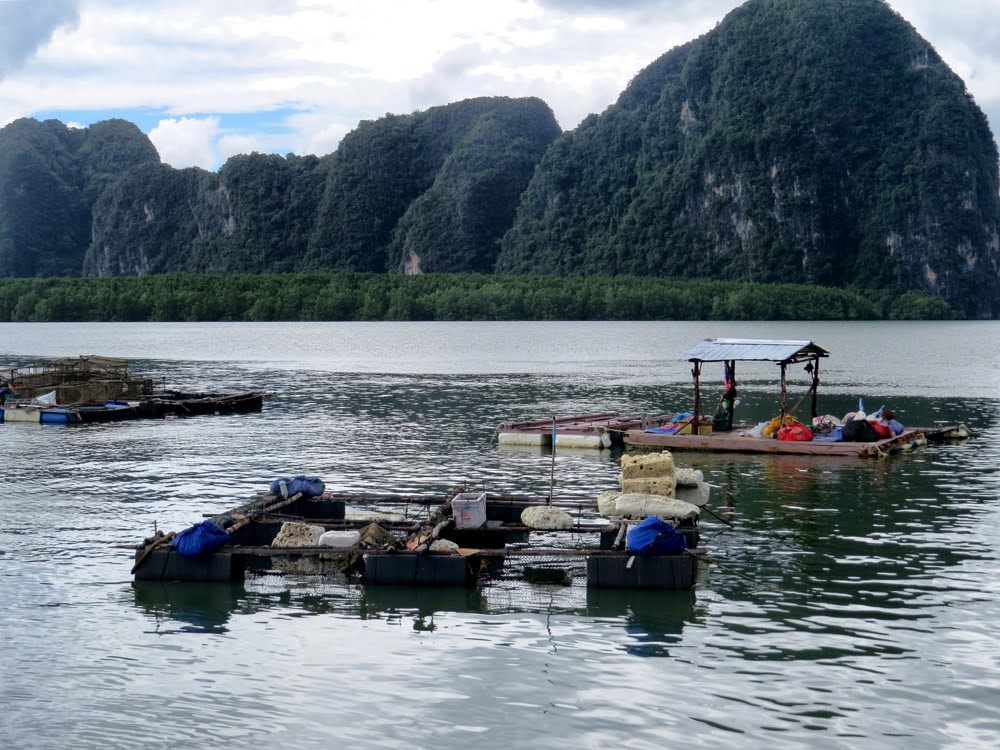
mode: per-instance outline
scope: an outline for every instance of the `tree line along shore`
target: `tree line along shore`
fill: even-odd
[[[941,298],[913,291],[897,294],[882,290],[842,289],[806,285],[620,276],[608,277],[503,276],[476,274],[434,274],[411,276],[396,274],[339,272],[291,274],[174,274],[104,278],[17,278],[0,280],[0,322],[311,321],[407,321],[602,320],[944,320],[962,317]]]

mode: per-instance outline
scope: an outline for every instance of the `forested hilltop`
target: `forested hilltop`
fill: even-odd
[[[168,274],[292,274],[342,272],[370,274],[495,274],[495,284],[514,285],[521,276],[628,278],[691,278],[725,280],[744,285],[726,292],[724,308],[740,297],[747,310],[757,310],[758,283],[811,284],[873,297],[874,312],[841,312],[846,317],[940,317],[952,309],[968,317],[1000,316],[1000,185],[997,148],[982,112],[929,44],[881,0],[748,0],[709,33],[662,56],[635,77],[613,106],[563,134],[547,104],[537,99],[480,98],[360,123],[329,156],[242,155],[229,159],[218,172],[164,166],[148,138],[129,122],[113,120],[74,130],[56,121],[19,120],[0,130],[0,277],[111,277]],[[783,291],[807,296],[813,309],[826,292],[783,286]],[[412,284],[390,281],[397,310]],[[42,307],[24,304],[14,319],[40,319]],[[435,317],[427,303],[412,303],[409,315]],[[575,317],[568,296],[550,295],[567,301],[563,317]],[[900,308],[886,302],[910,292]],[[924,293],[948,303],[928,306]],[[608,284],[623,296],[628,285]]]
[[[80,275],[91,236],[96,200],[122,178],[143,165],[160,165],[160,158],[152,143],[134,124],[121,120],[108,120],[84,129],[73,129],[53,120],[42,122],[22,118],[0,129],[0,275],[14,277]]]
[[[959,79],[912,27],[880,0],[751,0],[728,15],[712,32],[663,56],[636,76],[614,106],[553,143],[522,199],[514,226],[504,240],[496,271],[507,273],[598,273],[651,274],[920,290],[939,295],[971,317],[995,317],[1000,311],[1000,195],[997,148],[985,117]]]

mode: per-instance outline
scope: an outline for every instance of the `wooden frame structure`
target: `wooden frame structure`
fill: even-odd
[[[811,374],[811,383],[806,395],[811,395],[811,417],[817,416],[817,398],[819,382],[819,360],[830,355],[827,351],[810,341],[716,338],[707,339],[683,354],[680,358],[691,362],[694,385],[694,404],[692,424],[692,434],[698,434],[698,425],[702,422],[700,384],[702,364],[708,362],[722,362],[726,364],[735,393],[736,361],[760,361],[777,363],[780,368],[779,411],[782,424],[788,411],[787,370],[789,366],[806,362],[805,370]]]

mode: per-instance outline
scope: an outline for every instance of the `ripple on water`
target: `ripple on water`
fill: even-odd
[[[156,528],[178,529],[246,500],[278,476],[316,473],[335,489],[432,493],[465,484],[508,492],[592,497],[617,485],[618,454],[500,449],[490,440],[499,422],[607,408],[653,414],[689,398],[687,364],[647,357],[710,331],[641,326],[637,335],[657,344],[640,357],[603,331],[566,334],[581,352],[561,356],[560,337],[546,332],[544,357],[515,336],[521,350],[479,367],[444,337],[428,366],[405,371],[415,349],[401,347],[396,373],[381,374],[372,363],[392,347],[384,328],[364,329],[373,339],[351,368],[345,364],[353,331],[319,349],[338,349],[324,360],[302,342],[267,351],[263,336],[246,357],[206,362],[180,348],[174,358],[143,360],[158,376],[218,389],[265,387],[273,394],[260,415],[129,422],[70,429],[4,425],[0,435],[7,470],[0,477],[0,615],[5,711],[0,732],[14,747],[46,747],[47,737],[80,747],[129,748],[152,731],[186,746],[263,743],[301,749],[329,741],[364,747],[499,746],[565,747],[566,737],[583,747],[665,745],[779,747],[989,747],[1000,732],[998,662],[998,421],[995,380],[974,379],[994,389],[968,399],[945,391],[946,381],[906,367],[884,395],[910,423],[961,416],[981,433],[975,441],[934,447],[889,461],[833,461],[804,458],[677,455],[677,461],[703,470],[713,486],[712,510],[731,524],[706,516],[703,534],[715,566],[697,592],[589,592],[577,574],[571,587],[524,586],[500,580],[475,591],[381,591],[296,577],[256,576],[239,586],[141,586],[130,582],[131,546]],[[872,381],[842,362],[832,373],[831,411],[847,411]],[[764,418],[773,407],[771,378],[747,376],[746,416]],[[503,346],[477,329],[463,344],[496,354]],[[149,333],[186,348],[196,332]],[[802,330],[778,327],[791,339]]]

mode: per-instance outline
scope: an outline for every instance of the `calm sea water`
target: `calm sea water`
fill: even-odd
[[[0,324],[0,368],[89,353],[133,358],[135,369],[186,390],[266,389],[271,395],[260,414],[65,427],[0,425],[0,748],[274,747],[479,748],[551,747],[992,748],[1000,745],[999,323],[596,323],[316,324]],[[557,494],[590,497],[615,486],[618,456],[610,452],[570,451],[548,452],[500,449],[492,439],[500,421],[608,410],[647,413],[690,409],[689,367],[676,356],[708,336],[810,339],[832,351],[822,366],[821,410],[834,414],[886,404],[907,424],[966,422],[979,437],[883,461],[678,454],[678,462],[702,468],[713,487],[711,507],[732,526],[707,515],[702,531],[717,565],[693,593],[588,592],[580,579],[570,587],[498,585],[470,591],[369,589],[293,576],[252,577],[239,586],[134,584],[131,547],[156,528],[175,531],[242,502],[280,475],[317,474],[334,490],[437,492],[462,484],[521,493],[546,493],[553,476]],[[741,418],[752,422],[774,416],[777,367],[746,364],[741,371]],[[793,401],[806,388],[794,374]],[[706,367],[708,389],[722,377]]]

